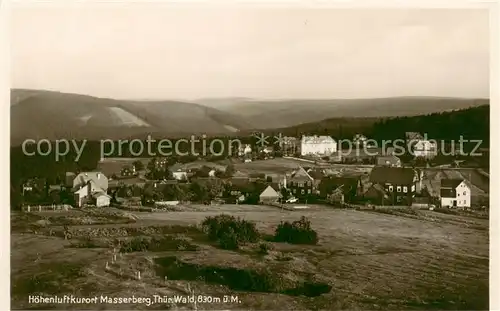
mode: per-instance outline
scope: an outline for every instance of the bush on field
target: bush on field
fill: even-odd
[[[208,217],[201,224],[203,229],[207,234],[210,240],[219,242],[220,246],[225,249],[237,249],[241,244],[258,242],[259,238],[259,234],[254,223],[232,216],[223,214],[218,216]]]
[[[269,244],[263,243],[262,242],[259,246],[259,248],[258,253],[260,254],[267,255],[272,248]]]
[[[295,244],[317,244],[318,240],[318,236],[316,231],[311,228],[310,221],[306,217],[302,216],[300,220],[292,222],[283,222],[276,228],[274,239],[278,242],[285,242]]]

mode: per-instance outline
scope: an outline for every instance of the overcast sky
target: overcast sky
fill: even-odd
[[[488,12],[484,10],[350,9],[297,9],[292,8],[228,9],[205,9],[162,7],[151,4],[142,7],[123,6],[119,8],[15,8],[11,16],[12,28],[12,86],[18,88],[46,89],[117,98],[183,98],[187,99],[213,97],[297,98],[355,98],[401,96],[489,97],[489,51]]]

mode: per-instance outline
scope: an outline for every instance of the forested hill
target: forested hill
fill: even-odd
[[[412,131],[414,132],[427,133],[429,138],[444,140],[458,140],[461,136],[465,139],[482,139],[485,145],[489,145],[490,109],[489,105],[482,106],[461,110],[431,114],[427,115],[410,117],[399,117],[377,121],[372,127],[371,134],[375,139],[385,138],[383,139],[394,139],[401,138],[401,133]]]
[[[404,138],[404,132],[415,132],[426,133],[429,138],[446,140],[459,139],[461,135],[466,139],[482,139],[485,146],[489,145],[490,105],[483,105],[481,106],[458,110],[407,117],[377,118],[338,118],[328,119],[318,122],[302,124],[297,126],[274,130],[273,132],[280,132],[286,135],[290,135],[299,136],[303,134],[310,134],[329,135],[337,139],[350,139],[356,134],[360,133],[377,140],[399,139]]]

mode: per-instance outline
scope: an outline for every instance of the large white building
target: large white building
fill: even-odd
[[[301,156],[310,155],[323,155],[328,156],[332,154],[337,152],[337,143],[332,137],[328,136],[302,136],[301,145]]]
[[[441,179],[440,195],[441,207],[462,207],[462,208],[471,206],[471,190],[468,184],[462,179]]]

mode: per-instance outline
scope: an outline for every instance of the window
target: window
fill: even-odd
[[[403,192],[406,193],[407,193],[408,189],[405,185],[403,188]]]
[[[412,185],[411,190],[412,192],[415,191],[415,185]]]
[[[301,191],[302,195],[303,194],[305,193],[303,188]]]
[[[397,192],[401,192],[401,186],[397,186]]]
[[[460,193],[457,193],[458,198],[460,195]]]
[[[466,194],[465,190],[463,193],[464,197]]]
[[[389,186],[389,191],[392,192],[393,190],[393,186]]]
[[[311,193],[311,189],[309,189],[308,188],[307,193]]]

